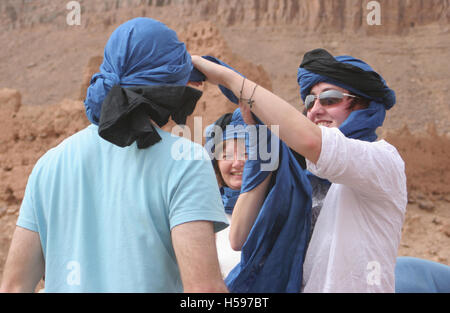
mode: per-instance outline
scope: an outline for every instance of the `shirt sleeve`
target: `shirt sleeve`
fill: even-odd
[[[32,195],[34,187],[34,177],[33,172],[29,178],[27,184],[24,195],[24,198],[22,202],[18,219],[16,225],[23,228],[36,232],[38,232],[38,227],[34,208],[33,199]]]
[[[172,189],[169,207],[169,217],[171,229],[176,226],[183,223],[195,221],[212,221],[214,224],[214,231],[217,232],[227,227],[228,223],[221,198],[219,189],[211,162],[208,158],[202,146],[196,145],[193,147],[196,151],[195,155],[202,155],[202,159],[186,160],[177,160],[178,163],[176,167],[177,171],[173,178],[175,182]]]
[[[368,197],[375,198],[383,197],[391,199],[393,194],[406,197],[406,183],[405,166],[403,161],[395,148],[391,145],[384,141],[373,142],[369,142],[348,138],[343,135],[338,128],[329,128],[320,126],[322,134],[322,149],[319,159],[315,165],[307,160],[308,169],[317,176],[327,179],[333,183],[345,185]]]

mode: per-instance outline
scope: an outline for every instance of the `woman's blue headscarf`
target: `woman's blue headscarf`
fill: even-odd
[[[310,229],[311,189],[306,175],[303,171],[289,148],[262,125],[247,125],[243,120],[240,109],[236,109],[228,122],[221,118],[214,124],[207,128],[207,138],[205,147],[212,157],[213,162],[217,162],[211,153],[216,145],[224,140],[237,138],[246,139],[246,148],[250,158],[245,163],[241,189],[234,190],[225,186],[222,190],[222,199],[227,213],[232,213],[236,201],[240,194],[251,191],[267,178],[270,172],[262,170],[262,165],[265,161],[261,159],[259,149],[262,140],[266,140],[271,152],[271,160],[279,157],[279,166],[274,171],[269,189],[257,218],[242,248],[241,260],[225,279],[226,284],[231,292],[300,292],[302,277],[302,266],[307,244]],[[219,121],[231,126],[236,126],[225,130],[222,136],[216,138]],[[249,134],[249,126],[254,126],[257,134],[257,140]],[[267,137],[259,136],[260,132],[268,132]]]
[[[375,132],[378,127],[382,126],[386,113],[396,102],[395,92],[387,86],[386,81],[366,63],[363,61],[350,56],[337,56],[331,61],[332,56],[326,51],[322,49],[316,49],[305,54],[304,60],[298,71],[297,80],[300,86],[300,92],[303,102],[315,85],[321,82],[329,83],[340,87],[349,91],[354,94],[370,100],[370,106],[366,109],[353,111],[339,128],[343,134],[350,138],[363,140],[372,142],[376,140],[377,136]]]
[[[225,120],[221,118],[213,124],[208,126],[206,130],[206,139],[205,148],[209,155],[213,163],[217,162],[214,154],[216,149],[216,145],[230,139],[238,139],[245,140],[246,144],[246,149],[248,149],[248,136],[245,127],[247,126],[243,120],[242,116],[239,109],[237,109],[229,116],[229,120]],[[222,201],[227,214],[232,214],[233,209],[240,194],[240,190],[234,190],[226,186],[222,186],[220,189],[222,197]],[[223,126],[219,121],[224,121]],[[217,132],[221,132],[221,137]],[[235,126],[233,127],[226,127],[228,126]]]
[[[86,114],[91,122],[97,125],[99,124],[102,103],[113,86],[118,85],[124,87],[162,85],[186,85],[193,68],[190,56],[186,49],[185,44],[179,41],[175,32],[162,23],[151,18],[135,18],[119,26],[112,34],[104,50],[104,59],[99,72],[92,77],[85,101]]]

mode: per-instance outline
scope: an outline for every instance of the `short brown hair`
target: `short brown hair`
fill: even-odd
[[[353,111],[355,108],[358,109],[366,109],[368,108],[370,104],[370,100],[365,98],[360,97],[355,95],[357,97],[353,98],[353,96],[350,101],[350,105],[349,105],[348,109]]]

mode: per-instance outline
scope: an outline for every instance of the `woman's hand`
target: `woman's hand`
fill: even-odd
[[[208,82],[215,85],[222,85],[227,87],[227,82],[226,75],[234,72],[224,66],[215,63],[205,59],[200,56],[193,55],[191,56],[194,67],[205,75]]]
[[[243,77],[232,70],[204,59],[198,56],[192,56],[192,61],[195,67],[205,75],[210,83],[219,84],[225,87],[238,97],[242,94],[242,98],[251,98],[254,102],[252,112],[266,125],[280,125],[279,130],[279,138],[283,141],[291,148],[312,162],[317,163],[321,152],[322,142],[322,133],[319,127],[316,125],[290,104],[261,86],[258,86],[255,90],[255,83],[248,80],[243,87]],[[243,116],[248,116],[249,114],[244,107]],[[242,103],[241,106],[248,103]]]

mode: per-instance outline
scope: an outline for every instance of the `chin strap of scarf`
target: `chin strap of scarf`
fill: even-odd
[[[145,148],[159,141],[160,137],[150,122],[149,117],[159,123],[166,122],[170,115],[177,122],[184,122],[188,114],[191,114],[201,93],[197,92],[185,87],[193,67],[190,56],[184,44],[178,40],[176,33],[161,22],[148,18],[135,18],[119,26],[112,34],[105,47],[104,54],[104,59],[99,72],[92,77],[85,101],[86,114],[91,123],[99,125],[99,134],[108,140],[122,147],[131,144],[134,140],[138,141],[139,148]],[[182,103],[175,104],[175,100]]]

